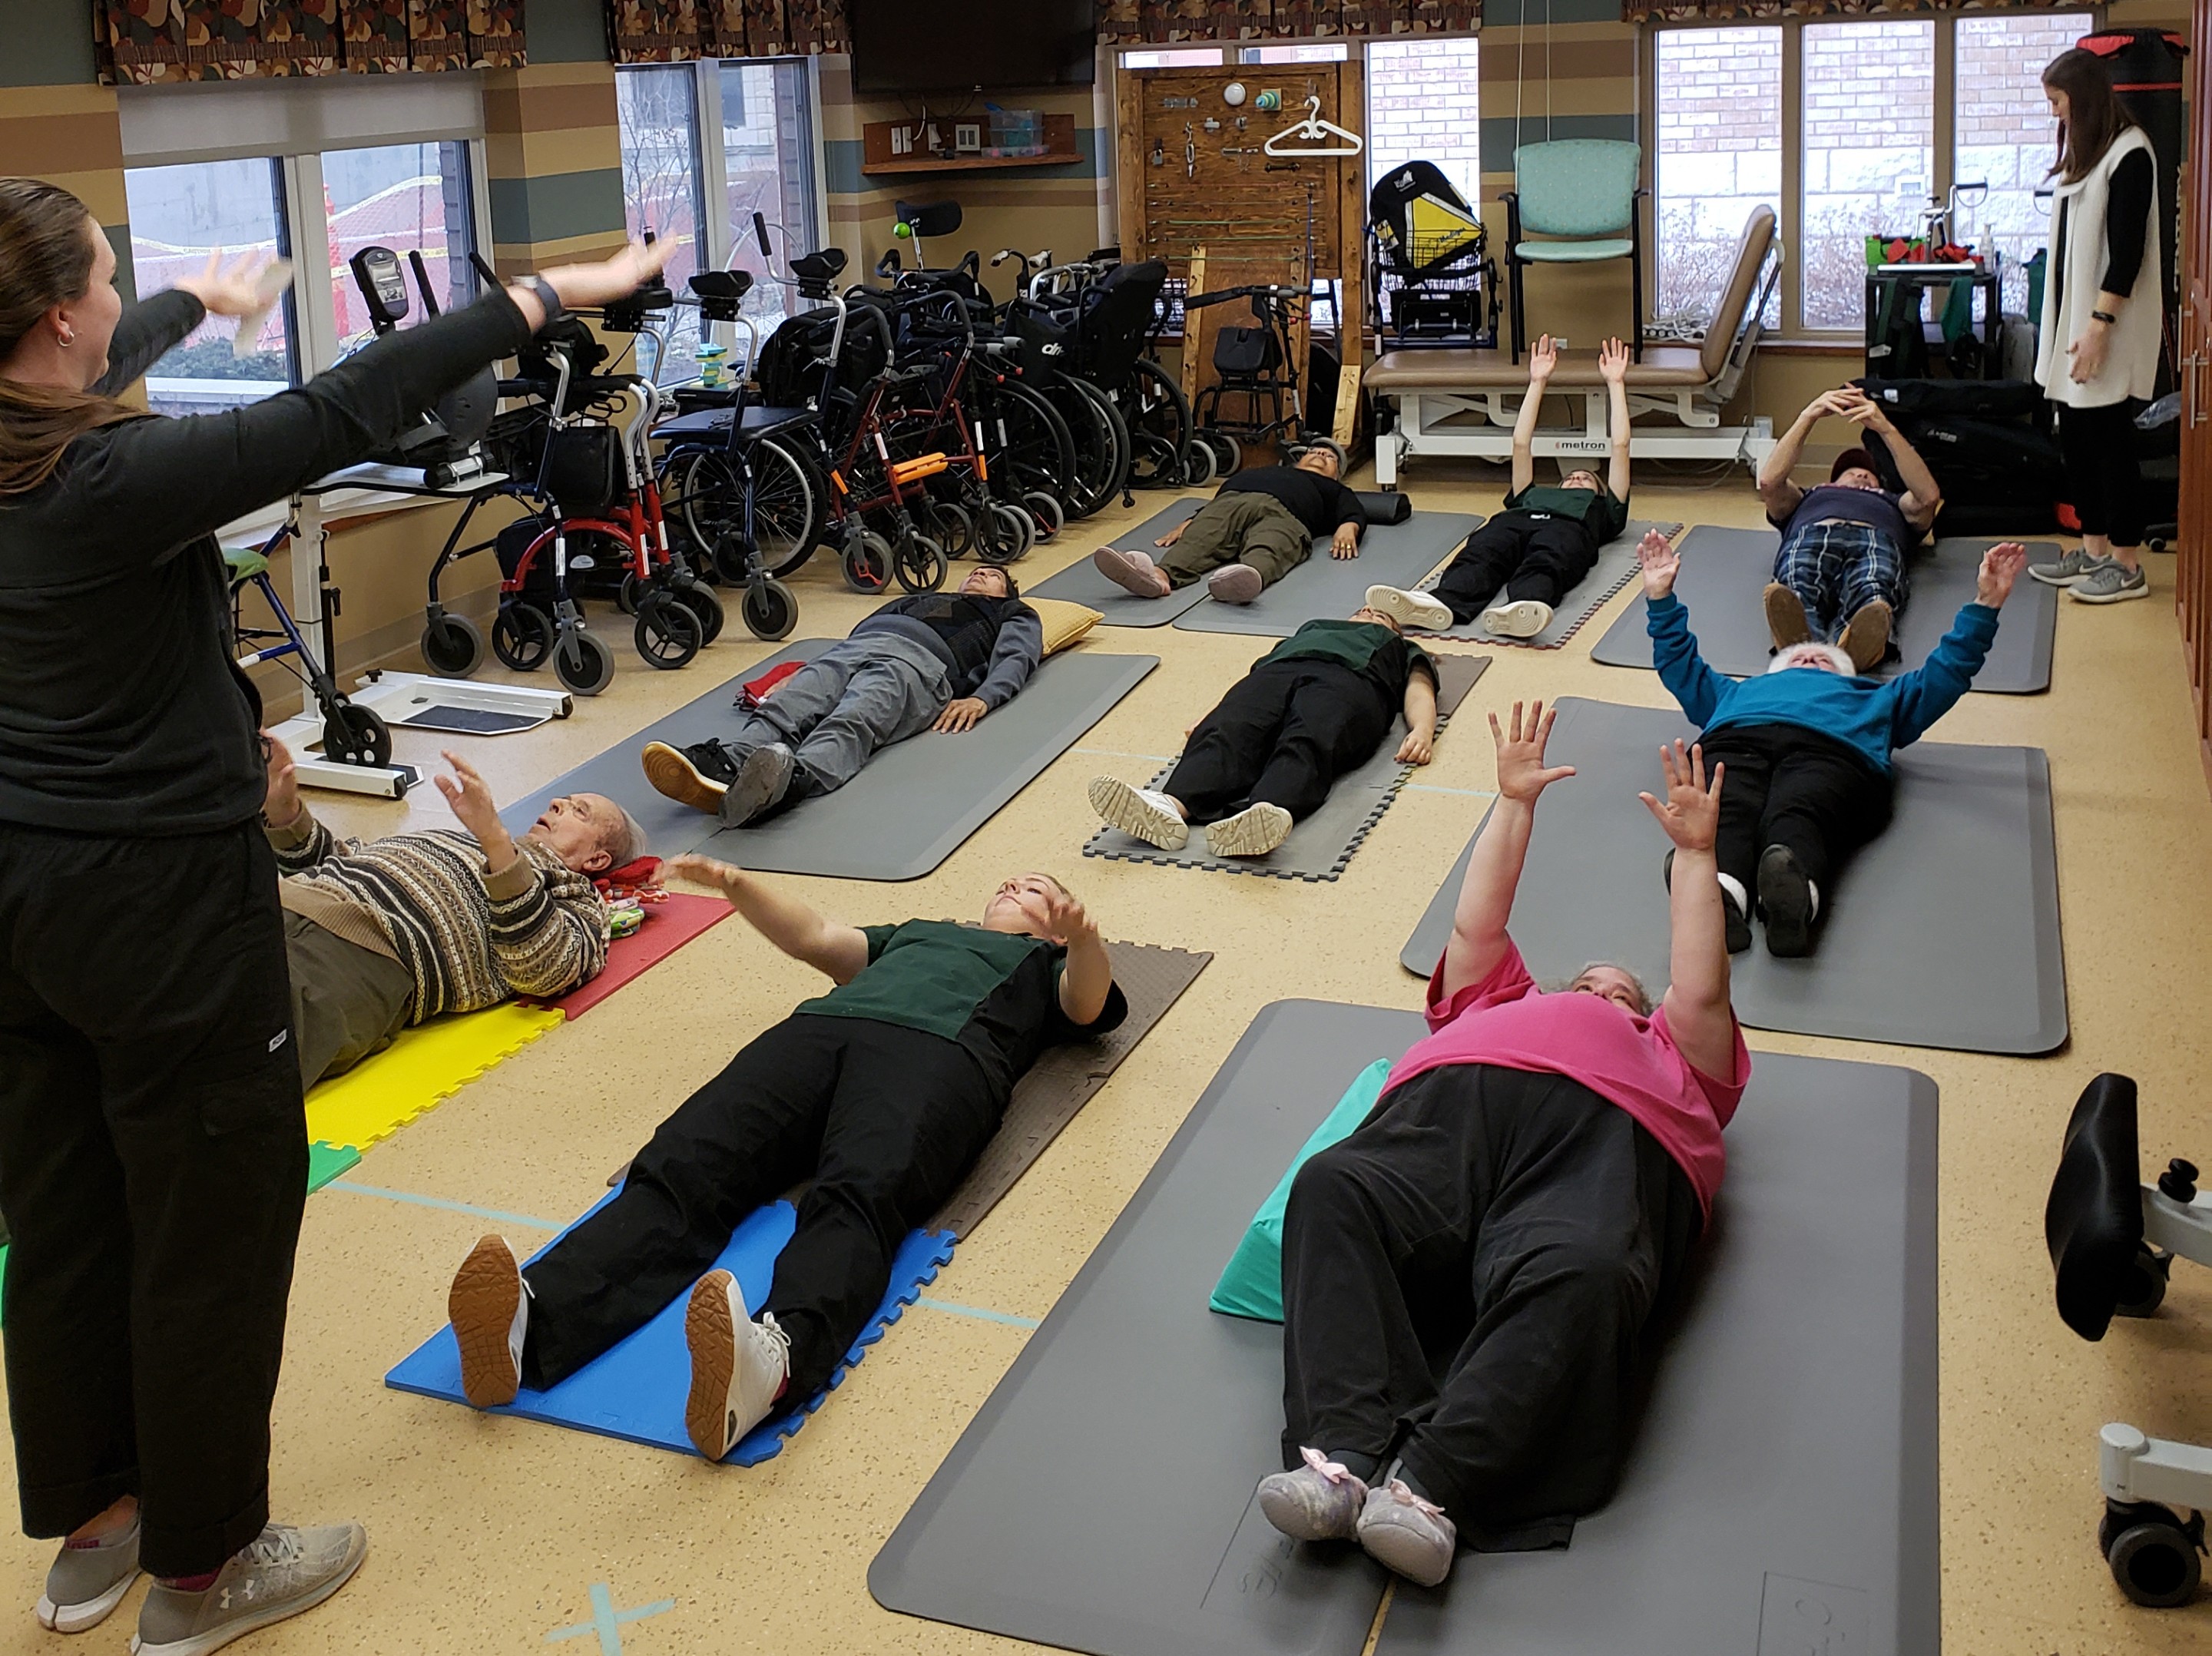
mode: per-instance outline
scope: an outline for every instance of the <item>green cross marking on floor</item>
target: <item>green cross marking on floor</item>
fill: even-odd
[[[590,1622],[554,1630],[544,1635],[545,1642],[556,1642],[596,1634],[602,1656],[622,1656],[623,1644],[619,1629],[621,1626],[673,1610],[676,1602],[672,1598],[617,1611],[613,1605],[609,1584],[595,1583],[588,1590],[593,1617]]]

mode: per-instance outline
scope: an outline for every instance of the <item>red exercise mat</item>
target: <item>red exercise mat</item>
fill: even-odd
[[[646,920],[637,933],[611,943],[607,964],[599,977],[570,994],[544,1003],[574,1020],[735,911],[724,898],[670,892],[661,902],[646,904]]]

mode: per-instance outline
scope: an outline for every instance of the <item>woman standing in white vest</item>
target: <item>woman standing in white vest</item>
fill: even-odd
[[[2079,47],[2061,53],[2044,70],[2040,80],[2060,128],[2036,377],[2057,411],[2067,496],[2078,516],[2083,546],[2055,562],[2031,565],[2029,574],[2088,603],[2113,603],[2148,595],[2140,554],[2144,518],[2132,418],[2154,393],[2162,335],[2162,261],[2155,227],[2155,161],[2149,139],[2120,103],[2102,59]]]

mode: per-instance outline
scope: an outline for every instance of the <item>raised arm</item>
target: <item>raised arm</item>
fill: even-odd
[[[2001,610],[2026,563],[2027,551],[2023,544],[2008,541],[1990,548],[1978,572],[1976,600],[1960,608],[1950,630],[1919,667],[1890,680],[1882,689],[1891,698],[1892,746],[1900,747],[1917,740],[1966,694],[1994,642]]]
[[[349,849],[352,842],[343,842],[313,816],[301,795],[293,756],[282,740],[264,729],[262,735],[267,780],[261,822],[283,874],[303,873]]]
[[[830,921],[804,903],[770,887],[753,875],[729,864],[693,853],[673,858],[668,870],[672,874],[718,890],[749,923],[782,953],[824,973],[841,985],[851,981],[868,965],[868,941],[860,928]]]
[[[1662,1001],[1668,1028],[1680,1051],[1701,1074],[1720,1079],[1733,1075],[1736,1026],[1730,1004],[1730,975],[1723,899],[1714,847],[1725,765],[1716,764],[1708,786],[1700,748],[1677,742],[1661,749],[1668,795],[1663,803],[1648,792],[1638,795],[1674,843],[1674,862],[1669,883],[1670,983]]]
[[[1072,1023],[1085,1028],[1097,1022],[1107,1007],[1115,983],[1110,958],[1096,925],[1079,901],[1055,885],[1046,889],[1045,901],[1054,939],[1067,949],[1059,986],[1059,998],[1062,1012]]]
[[[1486,977],[1504,957],[1508,947],[1507,928],[1531,832],[1536,802],[1549,784],[1576,774],[1572,766],[1545,767],[1545,751],[1556,715],[1538,700],[1524,710],[1522,703],[1513,704],[1510,734],[1493,713],[1489,721],[1496,747],[1498,797],[1474,848],[1455,910],[1453,930],[1443,959],[1440,1002]]]
[[[1528,387],[1516,417],[1512,438],[1510,491],[1518,494],[1534,483],[1533,437],[1538,424],[1548,381],[1558,367],[1558,345],[1547,332],[1530,349]]]
[[[1840,412],[1840,392],[1828,392],[1810,402],[1778,440],[1759,471],[1757,488],[1770,521],[1785,521],[1802,501],[1803,494],[1792,478],[1811,431],[1822,417]]]
[[[1673,594],[1680,568],[1679,553],[1661,530],[1648,530],[1637,548],[1647,608],[1647,631],[1651,642],[1654,667],[1686,716],[1701,727],[1710,723],[1731,684],[1705,663],[1688,625],[1687,611]]]
[[[1615,500],[1625,502],[1629,498],[1631,478],[1632,420],[1626,388],[1626,380],[1631,359],[1629,349],[1617,338],[1608,338],[1601,348],[1599,362],[1601,374],[1607,385],[1611,449],[1607,487]]]
[[[1916,528],[1924,533],[1931,526],[1942,503],[1940,486],[1923,459],[1898,430],[1880,404],[1853,388],[1842,394],[1844,415],[1855,424],[1880,435],[1907,488],[1899,502],[1900,511]]]

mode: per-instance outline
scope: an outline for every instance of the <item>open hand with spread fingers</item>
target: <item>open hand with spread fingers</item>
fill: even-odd
[[[1601,375],[1608,385],[1624,385],[1632,360],[1629,348],[1619,338],[1608,338],[1600,348],[1598,365]]]
[[[1502,727],[1496,713],[1488,715],[1496,750],[1498,792],[1503,798],[1532,806],[1548,785],[1577,774],[1573,766],[1547,767],[1543,760],[1556,713],[1540,700],[1528,705],[1524,714],[1523,703],[1516,701],[1511,712],[1510,732]]]
[[[1540,385],[1548,381],[1557,369],[1559,358],[1559,345],[1553,337],[1547,332],[1540,338],[1529,350],[1529,379],[1531,383]]]
[[[1661,530],[1648,530],[1638,544],[1637,553],[1642,575],[1643,589],[1648,600],[1663,599],[1672,593],[1680,569],[1680,556],[1673,544]]]
[[[1679,740],[1660,749],[1667,782],[1667,798],[1663,803],[1647,791],[1638,795],[1679,849],[1684,851],[1711,850],[1715,843],[1724,764],[1716,763],[1708,782],[1700,746],[1690,746]]]

